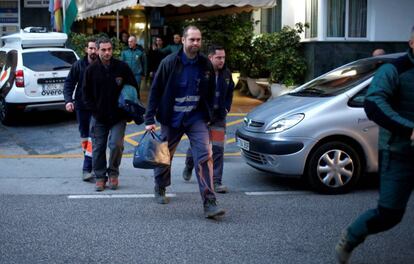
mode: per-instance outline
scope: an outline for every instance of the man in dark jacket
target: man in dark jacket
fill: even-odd
[[[363,242],[368,235],[389,230],[400,222],[404,214],[408,200],[414,187],[414,87],[414,26],[409,43],[410,48],[406,55],[402,56],[392,63],[383,65],[376,74],[367,92],[364,108],[368,117],[380,126],[379,137],[379,165],[380,183],[379,198],[377,208],[369,210],[357,218],[343,233],[341,238],[336,247],[337,258],[339,263],[348,263],[353,249]]]
[[[96,178],[96,191],[104,191],[108,175],[109,178],[109,185],[111,189],[117,189],[118,185],[119,167],[121,162],[127,115],[122,109],[118,107],[118,99],[122,89],[125,84],[129,84],[137,88],[137,83],[131,70],[127,64],[119,60],[112,58],[112,42],[106,37],[98,39],[97,44],[99,59],[86,69],[83,85],[83,95],[85,104],[92,113],[91,127],[93,168]],[[108,164],[106,160],[106,150],[107,144],[110,150]]]
[[[201,46],[201,32],[196,26],[189,26],[184,29],[183,40],[183,49],[166,57],[161,63],[156,73],[152,84],[145,118],[146,130],[155,130],[155,116],[161,124],[161,137],[168,141],[170,153],[172,158],[182,136],[186,133],[193,149],[193,153],[199,187],[203,202],[205,217],[209,218],[224,215],[225,211],[219,208],[216,203],[216,198],[213,187],[212,153],[208,130],[208,123],[212,121],[212,110],[214,98],[215,85],[214,70],[208,58],[199,53]],[[171,184],[171,165],[154,169],[155,179],[155,198],[158,203],[165,204],[169,202],[166,196],[166,187]]]
[[[225,65],[225,49],[221,46],[213,45],[209,47],[208,56],[214,68],[215,72],[216,87],[215,98],[213,107],[214,111],[214,119],[209,126],[210,130],[210,139],[212,143],[213,155],[213,179],[215,192],[220,193],[225,193],[228,191],[226,186],[222,184],[224,148],[225,140],[226,118],[227,114],[230,110],[233,96],[234,83],[232,80],[231,72]],[[191,148],[187,150],[186,165],[183,171],[183,176],[184,180],[188,181],[191,179],[192,171],[194,165]]]
[[[81,144],[84,155],[82,174],[82,180],[87,181],[93,179],[92,168],[92,148],[91,139],[89,135],[90,122],[91,118],[91,112],[87,109],[85,107],[82,96],[82,85],[84,77],[84,73],[88,65],[95,61],[97,58],[97,53],[95,39],[89,39],[86,41],[85,54],[86,54],[84,58],[75,62],[72,66],[70,71],[65,81],[63,90],[65,102],[65,107],[68,112],[76,111],[76,115],[79,126],[78,127],[81,139]]]

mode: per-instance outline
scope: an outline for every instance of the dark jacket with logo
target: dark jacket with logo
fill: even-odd
[[[368,117],[380,126],[379,141],[379,149],[404,154],[414,155],[414,149],[410,137],[414,127],[414,57],[411,49],[407,54],[399,58],[394,62],[383,65],[376,74],[367,92],[365,100],[365,111]]]
[[[92,111],[92,114],[95,119],[100,122],[108,125],[112,125],[122,120],[126,120],[127,118],[126,114],[118,105],[118,101],[123,85],[128,84],[137,87],[137,83],[131,70],[125,62],[112,58],[110,62],[109,66],[104,66],[100,59],[93,63],[86,69],[83,84],[83,98],[86,107]]]
[[[155,124],[155,116],[160,123],[164,125],[170,126],[172,117],[174,112],[173,109],[179,86],[180,75],[183,71],[183,65],[181,61],[181,58],[183,50],[182,49],[177,53],[171,54],[164,59],[162,61],[157,71],[152,84],[145,116],[145,125]],[[213,67],[207,57],[199,53],[198,62],[202,73],[203,73],[199,82],[199,91],[200,99],[198,105],[197,110],[205,114],[206,122],[211,122],[213,115],[213,105],[215,86],[215,75]]]
[[[84,73],[86,69],[89,64],[87,56],[82,59],[77,61],[73,64],[69,73],[64,83],[64,88],[63,92],[64,96],[65,104],[71,102],[75,101],[75,107],[78,109],[85,109],[85,106],[83,102],[82,89],[81,90],[84,77]],[[73,99],[73,93],[75,91],[74,101]],[[76,87],[76,92],[75,90]]]
[[[217,89],[220,93],[218,104],[219,108],[214,111],[214,117],[219,120],[223,120],[225,119],[228,112],[230,112],[233,97],[234,83],[232,79],[232,75],[229,69],[225,66],[224,66],[222,70],[219,70],[216,91]]]

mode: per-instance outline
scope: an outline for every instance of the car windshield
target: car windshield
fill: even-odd
[[[23,65],[28,68],[34,71],[49,71],[68,70],[71,66],[77,59],[73,51],[37,51],[35,52],[29,52],[23,53]]]
[[[392,60],[391,58],[370,58],[359,60],[351,64],[346,65],[324,75],[304,85],[293,91],[290,95],[300,96],[321,97],[326,97],[338,95],[350,89],[363,82],[372,76],[380,66]]]

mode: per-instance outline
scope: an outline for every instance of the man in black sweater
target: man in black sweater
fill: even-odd
[[[121,162],[122,154],[124,148],[123,144],[127,118],[126,114],[122,109],[118,107],[118,99],[122,89],[125,84],[129,84],[137,88],[137,84],[133,74],[127,64],[112,57],[112,42],[106,37],[98,39],[97,44],[98,53],[99,57],[97,61],[89,66],[86,70],[83,85],[83,94],[84,102],[87,107],[92,113],[91,127],[92,149],[92,160],[93,168],[96,178],[96,191],[103,191],[105,187],[108,176],[110,189],[116,190],[118,186],[119,167]],[[110,150],[108,165],[106,159],[106,150],[107,144]]]

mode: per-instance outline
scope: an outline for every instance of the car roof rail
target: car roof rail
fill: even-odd
[[[4,43],[4,47],[14,48],[19,49],[31,48],[40,47],[64,47],[68,37],[67,34],[58,32],[47,32],[46,28],[38,27],[27,27],[27,28],[20,30],[20,32],[0,37]]]
[[[47,33],[48,31],[46,27],[27,27],[23,29],[23,32],[32,33]]]

